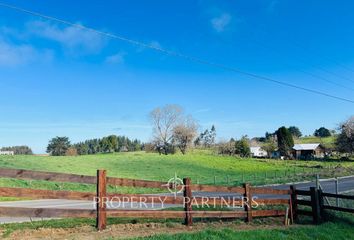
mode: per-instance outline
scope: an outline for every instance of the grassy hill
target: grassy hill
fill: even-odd
[[[287,161],[244,158],[245,159],[228,156],[215,155],[208,151],[196,151],[191,152],[186,155],[177,154],[173,155],[160,155],[153,153],[138,152],[124,153],[104,154],[69,157],[69,156],[60,157],[46,156],[0,156],[0,168],[9,168],[80,174],[94,176],[97,169],[106,169],[108,172],[108,176],[128,178],[132,178],[152,180],[167,181],[176,174],[180,177],[191,177],[193,183],[209,184],[213,184],[216,179],[216,184],[223,184],[238,185],[246,181],[253,184],[276,183],[294,180],[298,181],[303,179],[301,175],[295,179],[288,179],[296,173],[315,173],[323,168],[340,164],[342,169],[340,174],[346,174],[346,169],[353,166],[353,162],[347,162],[339,163],[335,162],[311,161],[297,161],[291,160]],[[95,191],[94,185],[89,185],[70,183],[55,183],[44,181],[28,181],[13,179],[0,178],[0,186],[23,187],[50,189],[63,189],[85,191]],[[128,188],[123,190],[127,192],[136,190]]]
[[[323,138],[312,136],[308,136],[306,137],[302,137],[298,139],[294,139],[295,143],[320,143],[327,148],[334,148],[335,146],[335,138],[337,137],[333,136]]]
[[[95,175],[97,169],[107,169],[109,176],[167,181],[176,174],[181,177],[191,177],[194,181],[198,180],[202,182],[209,183],[214,182],[214,176],[217,176],[217,180],[220,180],[228,175],[231,177],[241,177],[242,173],[246,177],[255,174],[263,174],[267,172],[271,175],[275,171],[284,171],[294,164],[272,160],[242,159],[233,157],[214,155],[209,152],[200,151],[184,155],[179,154],[171,155],[160,155],[153,153],[138,152],[90,155],[70,157],[34,156],[0,156],[0,167],[7,168],[28,169],[46,171],[72,173],[90,175]]]

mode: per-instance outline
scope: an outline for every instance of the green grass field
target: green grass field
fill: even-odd
[[[0,156],[0,168],[28,169],[33,170],[91,175],[95,175],[97,169],[106,169],[109,176],[167,181],[176,173],[180,177],[191,177],[193,182],[198,182],[208,184],[213,184],[215,175],[217,184],[226,184],[226,176],[229,176],[229,185],[236,185],[241,183],[242,179],[249,182],[256,182],[255,176],[259,178],[267,174],[269,183],[290,180],[281,178],[280,180],[274,177],[277,171],[277,176],[288,174],[289,177],[294,173],[301,173],[306,172],[313,173],[326,168],[341,170],[336,174],[349,174],[354,165],[353,161],[342,162],[334,161],[287,161],[277,160],[242,158],[215,155],[211,152],[198,150],[185,155],[177,154],[168,156],[142,152],[108,154],[68,157],[24,156]],[[165,235],[152,237],[150,239],[232,239],[236,238],[259,239],[267,239],[271,236],[274,240],[286,238],[295,239],[332,239],[334,234],[338,235],[337,239],[349,239],[353,233],[353,229],[344,224],[332,222],[317,227],[313,226],[303,226],[291,228],[269,230],[269,229],[249,231],[235,231],[231,229],[221,229],[207,230],[197,233],[187,233],[170,236]],[[14,179],[0,178],[0,186],[4,186],[61,190],[59,189],[95,192],[95,185],[69,183],[59,183],[44,181],[29,181]],[[54,227],[62,228],[64,226],[74,227],[80,225],[94,225],[94,219],[77,220],[63,219],[35,223],[11,224],[2,227],[6,235],[17,229],[29,228]],[[122,188],[108,187],[109,192],[116,192],[153,193],[153,189],[129,188]],[[114,220],[112,224],[119,224],[121,220]],[[13,200],[13,198],[4,198],[0,201]]]
[[[284,239],[297,240],[311,240],[315,239],[322,240],[343,240],[352,239],[354,235],[354,214],[336,213],[332,211],[328,216],[328,221],[318,225],[306,225],[300,224],[295,226],[275,228],[275,229],[264,227],[261,222],[259,229],[251,230],[240,230],[227,228],[221,229],[210,229],[195,233],[185,233],[170,235],[165,234],[148,237],[135,238],[135,240],[170,240],[174,239],[183,240],[198,240],[211,239],[215,240],[234,239],[263,240],[269,239],[280,240]]]
[[[207,230],[196,233],[185,233],[173,235],[161,235],[143,238],[136,238],[136,240],[176,240],[202,240],[207,239],[220,240],[229,239],[266,240],[268,239],[279,240],[287,239],[292,240],[311,240],[315,239],[322,240],[334,240],[332,239],[341,240],[352,239],[354,233],[354,229],[352,226],[333,223],[327,223],[320,226],[308,226],[280,229],[268,229],[256,230],[238,231],[227,228],[218,230]]]
[[[204,230],[190,233],[187,229],[186,232],[175,234],[166,234],[147,237],[133,238],[137,240],[168,240],[172,239],[187,240],[196,240],[213,239],[217,240],[232,239],[247,239],[251,240],[268,239],[279,239],[308,240],[317,239],[332,240],[330,239],[342,240],[351,239],[354,234],[354,216],[351,214],[341,214],[332,212],[328,221],[319,225],[313,225],[309,224],[309,219],[303,220],[298,224],[287,227],[283,226],[281,222],[272,223],[273,220],[255,220],[250,226],[240,220],[236,220],[230,227],[227,226],[223,227],[218,225],[217,229],[214,225],[205,225]],[[57,220],[49,220],[27,223],[15,223],[0,225],[1,237],[5,239],[15,232],[27,230],[53,229],[51,230],[59,229],[70,232],[70,229],[85,226],[90,226],[87,231],[95,232],[95,223],[94,219],[61,219]],[[120,224],[144,224],[158,222],[171,229],[181,224],[179,220],[157,220],[139,219],[137,222],[132,219],[109,218],[108,221],[109,225],[124,226]],[[122,235],[120,238],[116,238],[108,237],[109,238],[100,237],[100,239],[111,240],[122,239]],[[78,237],[73,239],[80,239],[79,234]]]
[[[191,177],[193,183],[214,184],[215,179],[217,184],[239,185],[243,182],[248,182],[255,184],[273,183],[304,180],[301,173],[310,173],[311,178],[314,174],[330,167],[329,175],[333,174],[342,175],[349,174],[354,166],[354,162],[297,161],[289,160],[290,161],[242,158],[216,155],[209,151],[201,151],[199,150],[185,155],[178,154],[172,155],[159,155],[154,153],[136,152],[126,153],[104,154],[80,156],[69,157],[27,156],[0,156],[0,168],[8,168],[23,169],[91,175],[95,175],[97,169],[106,169],[108,172],[108,176],[128,178],[132,178],[152,180],[167,181],[176,174],[180,177]],[[68,183],[56,183],[44,181],[29,181],[13,179],[0,178],[0,186],[41,188],[44,189],[60,189],[84,191],[95,191],[95,186],[82,184]],[[138,192],[144,192],[149,189],[113,188],[109,188],[109,191]],[[294,178],[294,174],[301,174]]]

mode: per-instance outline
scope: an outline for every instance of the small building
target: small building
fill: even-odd
[[[14,151],[0,151],[0,155],[14,155]]]
[[[263,158],[267,157],[267,152],[260,147],[250,147],[251,156],[254,157],[259,158]]]
[[[293,153],[294,158],[299,159],[306,159],[319,158],[323,158],[325,155],[325,150],[323,146],[321,144],[317,143],[310,143],[308,144],[295,144],[293,148],[292,155]]]

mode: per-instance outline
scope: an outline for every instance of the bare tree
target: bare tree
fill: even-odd
[[[183,114],[183,109],[176,105],[167,105],[161,108],[159,107],[154,109],[150,114],[150,119],[153,125],[153,140],[157,145],[156,147],[159,149],[163,149],[164,153],[168,155],[168,149],[172,146],[171,142],[173,137],[173,131],[174,127],[181,122]]]
[[[340,132],[336,140],[336,146],[338,151],[343,153],[347,153],[353,155],[354,151],[354,116],[352,116],[345,122],[341,124],[340,128]]]
[[[353,138],[354,136],[354,116],[350,117],[343,125],[342,123],[342,129],[348,138]]]
[[[173,129],[173,144],[180,149],[183,155],[184,154],[186,153],[188,147],[190,146],[197,135],[198,126],[195,120],[190,116],[189,116],[176,125]]]

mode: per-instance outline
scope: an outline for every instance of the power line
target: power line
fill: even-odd
[[[321,54],[314,50],[309,49],[305,47],[294,41],[292,41],[291,44],[303,50],[308,54],[310,54],[311,51],[312,53],[312,55],[325,59],[328,61],[330,61],[340,66],[348,71],[354,72],[354,71],[352,68],[345,65],[341,63],[336,60],[331,58],[326,55]],[[354,82],[352,79],[345,77],[342,76],[337,74],[333,74],[336,75],[338,77],[346,79],[350,81]],[[330,71],[329,73],[331,73]]]
[[[298,43],[291,39],[287,41],[287,45],[291,45],[303,50],[307,55],[311,55],[326,59],[326,61],[331,61],[335,63],[345,69],[349,71],[350,71],[354,72],[354,70],[339,62],[327,56],[322,55],[315,51],[307,48],[307,49]],[[339,78],[349,81],[353,83],[354,81],[354,80],[350,78],[329,70],[322,66],[318,64],[307,63],[303,58],[301,59],[303,63],[310,64],[313,68],[317,68],[326,73],[336,77]],[[313,74],[310,73],[313,77],[320,78],[325,81],[330,82],[331,82],[336,85],[341,85],[330,80],[323,78],[325,77],[318,76],[318,77]],[[265,48],[271,48],[264,45],[259,41],[255,39],[252,39],[252,41],[256,42],[260,45]],[[254,26],[252,26],[248,25],[249,29],[253,29],[254,31]],[[301,71],[306,74],[303,70],[298,70]]]
[[[317,68],[326,73],[336,77],[339,78],[349,81],[353,83],[354,81],[354,80],[345,76],[343,76],[337,73],[330,71],[324,67],[318,64],[308,63],[302,58],[300,58],[302,63],[309,64],[314,68]],[[331,83],[335,85],[340,86],[345,88],[349,88],[348,87],[330,80],[321,76],[315,75],[317,74],[307,73],[306,71],[298,69],[300,71],[304,73]],[[286,42],[288,45],[292,45],[305,51],[307,55],[311,55],[310,50],[308,50],[292,40],[290,40]],[[271,47],[265,45],[260,41],[256,39],[252,38],[251,40],[264,48],[267,48],[273,51],[278,52],[280,52]],[[328,60],[338,64],[339,65],[343,68],[345,68],[350,71],[350,68],[338,62],[327,57],[323,57]],[[316,56],[321,57],[318,53],[317,55],[313,50],[311,54]],[[254,27],[249,26],[250,29],[254,29]],[[352,88],[349,89],[353,90]]]
[[[114,34],[102,31],[89,27],[64,20],[54,17],[46,15],[19,7],[0,2],[0,6],[8,8],[31,15],[54,21],[88,31],[108,37],[119,40],[127,42],[134,45],[155,50],[163,53],[167,55],[173,56],[185,59],[189,61],[196,62],[201,64],[215,67],[221,69],[229,71],[248,76],[254,78],[259,79],[278,84],[284,86],[289,87],[324,96],[342,101],[348,102],[354,104],[353,100],[341,97],[312,89],[285,82],[279,81],[275,79],[263,76],[240,70],[236,68],[212,62],[206,60],[172,51],[161,48],[162,47],[155,46],[138,41]]]
[[[332,84],[347,90],[354,91],[354,89],[345,85],[339,83],[331,80],[320,75],[315,74],[311,72],[295,67],[295,70],[301,72],[310,76]],[[267,49],[277,54],[282,57],[282,56],[278,50],[274,49],[274,48],[264,44],[260,41],[253,38],[249,38],[249,40],[253,41],[256,44],[265,49]],[[289,67],[293,68],[294,66],[288,63],[284,62],[283,63],[283,64]],[[223,43],[230,44],[230,42],[228,41],[222,40]],[[314,67],[317,67],[312,64],[310,64]]]
[[[297,71],[298,71],[311,76],[318,79],[325,81],[332,84],[348,90],[354,91],[354,89],[345,85],[344,85],[328,79],[320,75],[315,74],[305,70],[299,69],[301,68],[296,67]],[[271,47],[265,45],[261,42],[255,39],[253,39],[253,41],[262,47],[270,50],[277,53],[281,56],[277,50]],[[317,67],[317,68],[321,69],[321,70],[336,76],[338,77],[338,75],[329,71],[328,71],[320,66]],[[286,63],[282,63],[290,67],[294,67],[290,64]],[[310,65],[316,68],[313,64]],[[348,80],[352,81],[351,79]],[[303,61],[302,61],[303,63],[305,62]]]

